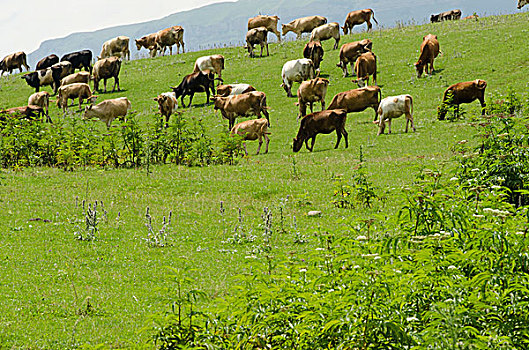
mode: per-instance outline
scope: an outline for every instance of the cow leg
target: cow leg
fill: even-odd
[[[80,112],[82,109],[82,105],[83,99],[81,98],[79,98],[79,108]]]
[[[205,105],[207,106],[209,104],[210,100],[210,96],[209,89],[206,88],[205,91],[206,89],[206,101]]]
[[[379,118],[379,130],[377,134],[377,136],[378,136],[384,133],[385,126],[385,122],[383,118],[382,117],[381,115]]]
[[[375,112],[375,116],[374,121],[376,121],[378,116],[378,110],[377,112],[378,108],[378,104],[377,106],[372,106],[372,108],[373,108]]]
[[[484,96],[481,96],[478,98],[482,108],[482,115],[485,115],[485,112],[486,104],[484,100]]]
[[[339,38],[335,38],[335,44],[333,48],[335,50],[337,49],[339,44],[340,38],[338,37]]]
[[[316,134],[312,137],[311,141],[312,139],[311,144],[311,148],[309,149],[312,153],[315,142],[315,140],[317,135]]]
[[[245,155],[248,156],[247,148],[246,146],[246,142],[241,143],[243,144]],[[258,155],[259,151],[259,149],[257,153]]]
[[[269,47],[267,42],[266,45],[267,56],[269,56]]]
[[[107,80],[105,77],[104,82],[104,91],[106,94],[107,89],[106,91],[106,86]]]
[[[188,107],[191,107],[192,100],[194,96],[194,92],[193,91],[190,95],[190,101]]]
[[[267,154],[268,153],[269,143],[270,140],[266,133],[264,133],[264,137],[266,142],[265,148],[265,152],[263,153]]]
[[[391,134],[391,128],[392,118],[389,118],[388,121],[388,134]]]
[[[264,47],[263,43],[260,44],[261,48],[260,57],[263,57],[263,51]]]
[[[170,114],[167,114],[165,117],[165,125],[166,129],[168,127],[168,123],[170,118]]]
[[[379,86],[377,84],[377,74],[375,69],[375,72],[373,74],[373,81],[375,86]]]
[[[309,105],[311,112],[311,113],[315,113],[313,111],[313,102],[310,102]]]
[[[340,129],[336,129],[337,139],[337,140],[336,144],[334,148],[337,149],[339,146],[340,140],[341,142],[342,134]]]
[[[368,32],[370,32],[372,29],[372,25],[370,21],[368,20],[366,23],[368,28],[367,31]]]
[[[185,94],[182,94],[181,99],[181,103],[183,108],[185,108],[186,107],[184,102],[184,98]]]
[[[321,103],[322,111],[325,109],[325,101],[322,97]]]
[[[258,148],[256,154],[256,155],[260,155],[259,154],[263,141],[262,142],[262,137],[260,134],[259,137],[259,143]]]

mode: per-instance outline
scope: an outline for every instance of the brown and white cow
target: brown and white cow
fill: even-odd
[[[244,94],[225,97],[215,96],[211,97],[214,103],[214,110],[220,110],[224,118],[229,120],[229,131],[233,128],[235,120],[239,116],[243,116],[256,115],[259,119],[262,113],[264,114],[268,122],[268,126],[270,126],[268,108],[266,102],[266,96],[265,92],[255,91],[244,93]]]
[[[176,44],[177,46],[177,54],[179,54],[180,46],[182,47],[182,51],[185,53],[184,43],[183,39],[184,29],[180,26],[174,26],[169,28],[163,29],[156,33],[155,42],[157,48],[161,51],[162,55],[164,55],[166,48],[169,47],[170,55],[172,55],[172,46]]]
[[[520,9],[524,6],[528,4],[529,4],[529,0],[518,0],[517,8]]]
[[[25,67],[28,72],[30,68],[27,64],[26,53],[22,52],[18,52],[5,56],[0,62],[0,76],[5,72],[11,73],[14,69],[19,69],[20,72],[22,72],[22,67]]]
[[[250,57],[254,57],[253,49],[254,51],[254,45],[260,44],[261,50],[260,57],[264,56],[263,55],[263,50],[266,45],[267,56],[269,56],[269,49],[267,40],[268,30],[264,27],[254,28],[249,30],[246,35],[245,39],[246,43],[246,47],[249,53]]]
[[[332,49],[337,49],[339,44],[340,38],[340,25],[336,22],[332,22],[327,24],[322,25],[314,29],[311,33],[310,41],[316,41],[320,42],[325,40],[334,39],[335,43]]]
[[[353,66],[359,56],[372,50],[372,41],[370,39],[366,39],[345,44],[341,46],[340,51],[340,61],[336,66],[342,68],[343,72],[343,77],[346,77],[348,75],[347,66],[349,63],[351,66],[351,70],[354,71],[354,67]]]
[[[293,140],[293,151],[298,152],[305,142],[306,148],[312,153],[317,134],[329,134],[335,130],[337,134],[337,141],[334,149],[338,148],[340,142],[343,134],[345,141],[345,148],[348,148],[348,134],[345,128],[347,115],[347,111],[342,109],[335,109],[331,110],[327,110],[310,114],[302,118],[297,135]],[[310,148],[308,144],[309,139],[312,140]]]
[[[129,44],[130,38],[125,36],[119,36],[109,40],[104,43],[102,47],[102,50],[98,59],[107,58],[113,56],[130,60],[130,55]]]
[[[122,61],[119,57],[112,57],[106,58],[98,61],[94,64],[93,71],[94,87],[94,91],[99,91],[99,81],[102,80],[104,81],[104,92],[106,92],[106,85],[107,79],[114,78],[114,84],[112,92],[114,92],[117,84],[118,91],[120,91],[119,80],[119,75]]]
[[[357,79],[352,81],[357,83],[361,87],[366,86],[366,80],[369,86],[369,76],[373,76],[374,85],[377,85],[377,58],[373,52],[370,51],[359,56],[355,64],[355,72],[357,76]]]
[[[448,106],[455,106],[455,113],[459,113],[459,105],[462,104],[470,103],[478,99],[482,108],[482,113],[484,116],[486,104],[484,98],[487,82],[483,80],[477,79],[473,81],[457,83],[452,85],[445,90],[442,103],[438,110],[438,120],[444,120],[448,111]]]
[[[96,105],[90,105],[86,107],[83,115],[83,119],[97,118],[106,124],[108,129],[115,118],[119,117],[125,117],[129,109],[131,109],[131,104],[129,100],[125,97],[121,97],[119,98],[106,100]]]
[[[301,83],[297,91],[299,111],[298,119],[306,114],[307,104],[309,104],[311,113],[313,113],[313,104],[316,102],[321,102],[321,106],[323,111],[325,108],[325,98],[327,90],[327,86],[329,85],[329,80],[322,78],[318,77]]]
[[[298,39],[301,38],[302,33],[311,33],[313,29],[317,27],[327,23],[327,18],[320,16],[307,16],[309,17],[304,17],[296,19],[286,24],[282,24],[282,35],[285,36],[288,32],[292,31],[296,34]]]
[[[175,92],[166,92],[157,96],[154,100],[158,103],[159,107],[160,115],[161,113],[162,118],[165,117],[165,126],[167,129],[170,116],[178,109],[178,103]]]
[[[84,100],[90,100],[93,104],[98,96],[93,96],[90,88],[88,84],[84,83],[74,83],[68,85],[62,86],[58,89],[57,98],[57,106],[65,112],[68,108],[68,102],[71,98],[71,100],[79,99],[79,110],[83,109],[82,108],[82,104]]]
[[[256,91],[256,89],[252,86],[248,84],[244,84],[243,83],[239,84],[235,84],[219,85],[216,87],[218,96],[225,97],[229,96],[238,95],[252,91]]]
[[[268,153],[268,148],[270,139],[266,136],[272,134],[268,130],[268,120],[264,118],[249,120],[236,124],[231,130],[230,135],[238,135],[242,137],[244,141],[248,141],[259,140],[259,145],[256,154],[257,156],[259,153],[263,142],[262,139],[264,137],[266,144],[264,154]],[[246,146],[246,142],[243,142],[244,150],[247,157],[248,154]]]
[[[157,49],[156,38],[157,33],[151,33],[151,34],[144,36],[139,39],[135,39],[135,43],[138,51],[141,50],[142,47],[147,49],[150,53],[150,57],[155,57],[157,53]]]
[[[421,52],[420,56],[418,60],[415,65],[417,72],[417,77],[420,78],[424,69],[427,75],[429,72],[428,65],[430,69],[430,75],[434,70],[434,59],[440,54],[440,49],[439,42],[436,35],[429,34],[423,37],[423,41],[420,48]]]
[[[412,130],[416,130],[414,125],[413,116],[413,100],[412,95],[407,95],[392,96],[384,98],[380,103],[377,113],[378,115],[378,121],[374,121],[374,123],[379,125],[379,129],[377,136],[384,133],[386,120],[388,123],[388,134],[391,134],[391,120],[397,118],[404,114],[406,117],[406,127],[405,132],[408,133],[408,125],[411,121]]]
[[[281,42],[281,35],[277,29],[277,25],[280,18],[277,16],[259,15],[254,17],[253,17],[248,20],[248,25],[247,29],[249,30],[255,28],[261,27],[265,27],[269,32],[273,32],[277,37],[279,42]]]
[[[457,9],[456,10],[452,10],[433,15],[431,15],[430,19],[431,23],[432,23],[451,20],[458,20],[460,19],[462,14],[461,10]]]
[[[320,66],[322,59],[323,61],[324,52],[323,48],[320,42],[314,41],[310,41],[310,42],[306,44],[304,48],[303,53],[304,58],[311,59],[313,62],[315,70],[318,72],[320,71]]]
[[[81,72],[74,73],[67,76],[63,78],[60,82],[60,86],[63,86],[74,83],[84,83],[88,84],[89,82],[91,77],[89,72],[83,71],[79,71]]]
[[[375,112],[375,121],[376,119],[381,96],[381,89],[377,86],[369,86],[367,87],[342,92],[335,95],[327,109],[329,110],[334,109],[345,109],[347,113],[363,111],[368,108],[373,108]]]
[[[49,100],[50,96],[48,92],[46,91],[40,91],[42,92],[37,92],[31,95],[28,99],[28,105],[34,105],[43,108],[49,122],[51,122],[51,120],[49,116]]]
[[[344,25],[342,28],[344,32],[344,35],[348,35],[349,31],[352,33],[354,26],[363,24],[365,22],[368,28],[367,31],[372,31],[372,25],[370,21],[371,17],[372,17],[374,21],[378,26],[378,23],[374,15],[374,11],[371,9],[364,9],[350,12],[346,17]]]
[[[222,70],[225,68],[224,63],[224,56],[217,54],[215,55],[207,56],[203,56],[196,59],[194,67],[193,74],[199,71],[206,72],[210,71],[216,73],[222,82]]]

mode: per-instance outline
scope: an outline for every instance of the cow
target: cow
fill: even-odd
[[[21,78],[24,79],[29,86],[35,88],[35,92],[39,92],[40,88],[41,87],[49,85],[53,88],[54,84],[51,67],[44,70],[40,70],[23,75]]]
[[[85,99],[90,100],[93,104],[98,96],[94,96],[88,84],[84,83],[75,83],[63,86],[58,89],[57,98],[57,104],[58,108],[62,108],[64,113],[68,108],[68,99],[74,100],[78,98],[79,100],[79,110],[83,109],[82,108],[82,104]]]
[[[129,109],[131,109],[131,104],[129,100],[125,97],[121,97],[114,99],[109,99],[95,105],[92,104],[86,107],[83,116],[83,120],[94,118],[98,118],[98,119],[106,124],[109,129],[113,120],[118,117],[125,117]]]
[[[316,28],[311,32],[310,41],[317,41],[319,42],[333,38],[334,38],[335,42],[333,49],[337,49],[339,44],[340,38],[340,25],[336,22],[332,22],[327,24],[322,25]]]
[[[357,78],[356,80],[353,80],[353,82],[357,83],[360,88],[366,86],[366,80],[369,86],[369,76],[373,75],[373,81],[376,86],[377,84],[377,80],[376,76],[377,72],[377,60],[375,54],[370,51],[359,56],[355,64],[355,71]]]
[[[363,111],[368,108],[373,108],[375,112],[375,121],[376,119],[381,96],[381,89],[377,86],[369,86],[367,87],[342,92],[335,95],[327,109],[329,110],[334,109],[345,109],[347,113]]]
[[[377,113],[378,115],[378,121],[374,121],[374,123],[379,125],[379,129],[377,136],[384,133],[385,126],[385,122],[388,121],[388,134],[391,134],[391,120],[397,118],[404,114],[406,118],[406,127],[405,132],[408,133],[408,125],[411,121],[411,125],[414,132],[416,131],[413,119],[413,100],[412,95],[405,95],[393,96],[387,97],[381,100]]]
[[[39,106],[39,107],[43,108],[45,114],[47,118],[47,121],[51,123],[51,119],[49,116],[49,99],[50,95],[47,91],[43,91],[41,92],[37,92],[31,95],[28,99],[28,106],[31,105]]]
[[[176,44],[177,46],[177,55],[180,50],[180,45],[185,53],[183,38],[184,29],[180,26],[174,26],[169,28],[164,29],[157,32],[155,38],[155,43],[158,50],[160,50],[162,55],[164,55],[166,48],[169,47],[170,55],[172,55],[172,46]]]
[[[465,20],[473,20],[477,21],[479,20],[479,16],[478,15],[474,13],[473,15],[467,16],[462,19]]]
[[[157,53],[157,49],[156,38],[157,33],[154,33],[147,35],[135,40],[135,42],[138,52],[143,47],[149,50],[150,54],[150,57],[155,57]]]
[[[347,111],[342,109],[335,110],[327,110],[310,114],[303,117],[301,121],[297,135],[293,140],[293,151],[296,152],[300,150],[304,142],[307,149],[312,153],[317,134],[329,134],[335,130],[337,134],[337,141],[334,149],[338,148],[340,142],[343,134],[345,141],[345,148],[348,148],[348,134],[345,128],[347,113]],[[308,144],[309,139],[312,140],[310,148]]]
[[[130,55],[129,44],[130,38],[126,36],[119,36],[109,40],[104,43],[102,47],[102,50],[98,59],[102,59],[114,56],[130,60]]]
[[[288,61],[283,65],[282,72],[282,82],[281,87],[283,87],[286,92],[288,97],[293,97],[291,90],[293,82],[301,82],[305,80],[312,79],[315,77],[315,73],[314,66],[313,62],[309,59],[303,58],[305,59],[300,59]]]
[[[477,79],[473,81],[457,83],[452,85],[445,90],[442,103],[438,110],[438,120],[444,120],[448,111],[448,106],[455,106],[455,112],[459,114],[459,105],[465,103],[470,103],[478,99],[482,108],[482,115],[484,115],[486,106],[484,98],[485,90],[487,86],[487,82],[483,80]]]
[[[264,118],[249,120],[236,124],[231,130],[230,135],[238,135],[242,137],[244,141],[250,140],[251,141],[259,139],[259,145],[256,154],[257,155],[259,154],[263,142],[262,140],[263,136],[266,141],[265,151],[264,154],[268,153],[268,148],[270,139],[266,136],[272,134],[268,130],[268,120]],[[248,154],[246,146],[246,142],[243,142],[244,147],[245,155],[248,156]]]
[[[278,41],[281,42],[281,35],[277,29],[277,25],[280,18],[277,16],[259,15],[248,20],[248,25],[247,29],[249,30],[255,28],[261,27],[265,27],[269,32],[273,32],[277,37]]]
[[[313,104],[316,102],[321,102],[321,106],[323,111],[325,108],[325,98],[327,90],[327,86],[329,85],[329,80],[322,78],[318,77],[301,83],[297,93],[298,99],[299,112],[298,119],[306,114],[307,104],[309,104],[311,113],[313,113]]]
[[[320,42],[315,41],[311,41],[305,45],[303,52],[303,57],[309,59],[311,59],[314,65],[315,71],[318,72],[320,71],[320,66],[322,59],[323,61],[324,52],[323,48]]]
[[[71,63],[68,61],[62,61],[64,62],[60,62],[53,65],[49,68],[47,69],[51,69],[52,73],[53,85],[54,93],[57,94],[57,91],[61,83],[61,79],[62,79],[67,76],[74,71]]]
[[[89,50],[82,50],[75,52],[69,53],[62,56],[60,62],[67,61],[71,62],[73,70],[78,69],[82,67],[87,71],[89,71],[92,75],[92,68],[91,64],[93,53]]]
[[[46,69],[59,62],[59,58],[57,55],[53,54],[51,54],[39,60],[36,66],[36,70]]]
[[[74,83],[84,83],[88,84],[90,80],[90,73],[85,71],[82,71],[68,75],[62,79],[61,78],[60,85],[61,86],[63,86]]]
[[[217,91],[217,95],[223,97],[243,94],[244,93],[252,91],[256,91],[256,89],[252,86],[248,84],[229,84],[227,85],[219,85],[216,87]]]
[[[431,15],[430,19],[431,23],[439,22],[443,21],[452,20],[459,20],[461,17],[461,10],[457,9],[458,10],[453,10],[447,11],[437,14]]]
[[[28,106],[15,107],[4,110],[0,110],[0,120],[6,120],[2,116],[3,113],[9,116],[15,116],[20,115],[18,116],[24,117],[28,119],[34,119],[40,116],[41,118],[45,115],[44,110],[42,107],[34,105],[26,105]],[[47,115],[46,121],[51,122],[51,118]]]
[[[343,77],[346,77],[348,75],[347,66],[349,63],[351,66],[351,70],[354,71],[353,66],[359,56],[372,50],[372,41],[369,39],[365,39],[363,40],[345,44],[341,46],[340,51],[340,61],[336,66],[342,68],[343,72]]]
[[[222,70],[225,68],[224,63],[224,56],[217,54],[218,55],[204,56],[200,57],[196,59],[193,73],[200,71],[206,72],[210,71],[215,73],[219,76],[219,80],[222,81],[222,76],[221,78]]]
[[[244,93],[244,94],[225,97],[215,96],[211,97],[214,103],[214,110],[220,110],[223,117],[229,121],[229,130],[232,130],[235,121],[238,116],[256,115],[259,119],[262,113],[264,114],[268,122],[268,126],[270,126],[268,108],[266,102],[266,96],[265,92],[255,91]]]
[[[162,117],[162,124],[163,122],[163,117],[165,117],[165,126],[167,129],[170,116],[178,109],[178,103],[175,92],[166,92],[159,95],[154,99],[158,104],[160,113]]]
[[[364,22],[367,24],[368,32],[372,30],[372,25],[370,21],[371,17],[372,17],[374,21],[378,26],[378,23],[374,15],[374,11],[371,9],[365,9],[361,10],[353,11],[347,14],[344,25],[342,28],[344,32],[344,35],[348,35],[349,31],[352,33],[354,26],[363,24]]]
[[[517,8],[520,9],[529,3],[529,0],[518,0]]]
[[[246,47],[249,53],[250,57],[254,57],[253,49],[254,51],[254,45],[260,44],[261,50],[260,57],[264,56],[263,55],[263,49],[266,45],[267,55],[269,57],[269,49],[267,40],[268,30],[264,27],[257,27],[259,28],[254,28],[248,31],[245,38],[246,43]]]
[[[423,70],[425,70],[427,75],[429,72],[428,65],[430,69],[430,73],[433,73],[434,69],[434,59],[440,54],[440,49],[439,42],[436,35],[429,34],[423,37],[423,41],[420,48],[421,52],[420,56],[418,60],[415,64],[418,79],[422,76]]]
[[[5,56],[0,62],[0,76],[5,72],[11,73],[14,69],[19,69],[19,72],[22,72],[22,67],[25,67],[28,72],[31,68],[27,65],[27,61],[26,54],[22,52],[18,52]]]
[[[327,18],[320,16],[307,16],[309,17],[304,17],[296,19],[286,24],[282,24],[282,35],[285,36],[288,32],[292,31],[297,35],[297,39],[300,39],[303,33],[311,33],[313,29],[319,26],[323,25],[327,23]]]
[[[108,78],[114,78],[114,84],[112,92],[114,92],[117,84],[118,91],[120,91],[119,80],[119,75],[122,61],[119,57],[112,57],[106,58],[98,61],[94,64],[93,71],[94,91],[99,91],[99,82],[102,78],[104,82],[104,92],[106,92],[106,83]]]
[[[190,96],[190,99],[188,107],[190,107],[195,93],[200,92],[206,92],[206,106],[209,102],[210,92],[214,95],[215,94],[214,85],[214,73],[198,71],[187,75],[183,78],[181,83],[176,87],[170,87],[175,94],[176,98],[180,97],[181,99],[182,107],[186,108],[184,101],[184,97],[188,95]]]

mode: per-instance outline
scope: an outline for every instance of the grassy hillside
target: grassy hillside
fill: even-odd
[[[272,122],[270,154],[243,158],[238,165],[195,168],[171,165],[154,165],[150,174],[144,169],[76,169],[70,172],[52,168],[22,168],[0,171],[0,231],[2,235],[0,246],[0,343],[7,348],[70,348],[103,343],[112,348],[140,346],[148,340],[148,335],[139,332],[151,314],[169,309],[175,294],[175,282],[166,266],[184,270],[186,275],[194,280],[192,287],[207,292],[206,305],[240,287],[234,277],[252,271],[254,267],[248,257],[257,254],[263,243],[263,211],[265,207],[274,209],[274,225],[279,226],[279,207],[283,207],[285,234],[274,235],[271,245],[276,256],[304,256],[318,246],[318,235],[325,231],[350,232],[354,223],[364,219],[377,218],[372,230],[383,230],[387,218],[394,216],[404,203],[401,187],[412,183],[419,167],[451,168],[452,146],[462,140],[474,141],[475,130],[468,121],[477,119],[481,108],[477,102],[464,107],[467,119],[452,123],[436,121],[436,111],[444,89],[453,83],[481,78],[488,82],[487,96],[497,96],[511,89],[527,98],[529,64],[525,48],[528,14],[484,18],[477,22],[458,22],[398,28],[343,37],[341,43],[370,38],[378,58],[379,83],[385,96],[407,93],[413,95],[417,132],[404,134],[404,119],[393,121],[393,135],[376,136],[372,110],[348,115],[349,148],[334,150],[335,134],[318,136],[313,154],[305,149],[294,155],[290,146],[298,128],[296,100],[287,98],[281,87],[280,71],[284,61],[300,58],[304,41],[270,45],[271,57],[250,59],[241,47],[188,53],[182,55],[124,62],[120,78],[123,92],[100,94],[101,99],[128,96],[143,128],[158,118],[153,97],[179,83],[184,75],[191,72],[196,57],[221,52],[226,58],[226,70],[222,73],[226,83],[245,82],[266,93]],[[361,154],[369,178],[387,200],[376,208],[339,209],[332,205],[336,174],[351,180]],[[429,33],[438,35],[444,55],[436,60],[436,74],[416,80],[414,67],[422,37]],[[103,201],[107,213],[93,242],[75,240],[74,232],[84,225],[80,207],[82,201]],[[208,135],[215,136],[227,130],[227,122],[209,106],[204,106],[205,95],[197,94],[191,108],[183,110],[185,119],[202,119]],[[332,51],[332,42],[326,42],[321,74],[330,80],[327,103],[334,94],[356,87],[337,69],[338,50]],[[0,108],[24,105],[32,91],[17,74],[0,79]],[[145,211],[150,210],[156,231],[161,227],[162,216],[173,213],[168,247],[152,248],[146,242]],[[234,244],[239,208],[242,214],[243,231],[249,236],[255,235],[253,242]],[[101,122],[92,123],[94,132],[104,134],[106,129]],[[301,232],[309,243],[296,245],[296,231]],[[320,210],[324,215],[315,218],[306,216],[309,210]],[[62,118],[57,107],[52,106],[52,119]],[[249,151],[255,152],[256,143],[248,143]]]

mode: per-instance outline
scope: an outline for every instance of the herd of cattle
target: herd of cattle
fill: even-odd
[[[320,66],[324,53],[321,41],[335,39],[334,49],[338,48],[341,28],[346,35],[356,25],[366,23],[368,31],[372,29],[371,18],[377,23],[372,8],[349,12],[342,28],[337,22],[327,23],[326,17],[314,16],[299,18],[282,25],[282,35],[292,32],[300,38],[303,33],[310,33],[310,39],[303,51],[304,58],[285,62],[281,74],[283,87],[288,97],[292,97],[291,90],[294,82],[300,83],[297,93],[300,123],[298,134],[294,139],[293,152],[299,151],[304,142],[308,150],[312,151],[317,134],[337,133],[336,149],[343,135],[348,148],[348,135],[345,129],[346,114],[373,108],[379,136],[384,132],[386,121],[391,134],[391,119],[406,115],[406,133],[410,122],[415,132],[413,117],[413,97],[407,94],[382,98],[381,90],[376,83],[377,59],[373,51],[373,42],[369,39],[343,44],[340,49],[338,67],[342,69],[344,78],[348,75],[347,65],[351,65],[359,88],[336,94],[325,111],[325,98],[329,80],[319,77]],[[119,80],[122,58],[130,59],[129,37],[120,36],[104,43],[100,54],[92,67],[92,51],[84,50],[64,55],[61,59],[55,55],[49,55],[38,62],[36,71],[21,76],[31,88],[35,88],[35,93],[29,97],[27,106],[11,108],[0,112],[0,119],[3,115],[20,115],[28,117],[46,116],[46,121],[51,122],[49,112],[50,94],[46,91],[39,91],[42,86],[51,86],[56,96],[57,106],[66,112],[69,100],[78,99],[80,111],[85,100],[90,103],[84,110],[83,119],[98,118],[109,127],[115,118],[125,116],[131,107],[130,101],[125,97],[106,100],[96,105],[97,96],[92,93],[89,82],[93,81],[94,91],[99,91],[99,83],[102,79],[105,91],[107,79],[114,78],[113,91],[120,90]],[[169,92],[162,93],[153,99],[158,103],[160,113],[167,127],[171,115],[177,111],[179,97],[184,108],[184,96],[190,96],[189,107],[195,93],[206,92],[206,104],[213,102],[214,107],[228,120],[230,133],[240,135],[246,140],[259,140],[258,155],[264,138],[266,142],[265,154],[268,150],[270,121],[265,93],[248,84],[224,84],[222,77],[224,67],[224,57],[219,54],[197,58],[193,72],[185,76],[180,83]],[[479,100],[483,112],[485,107],[484,94],[487,83],[479,79],[455,84],[446,89],[438,115],[439,120],[445,119],[449,104],[457,109],[460,104]],[[265,46],[268,55],[268,32],[273,32],[281,42],[281,35],[277,29],[279,17],[260,15],[249,19],[245,45],[250,57],[254,57],[254,45],[261,45],[261,57]],[[163,56],[168,46],[172,55],[172,46],[177,44],[177,54],[181,47],[184,52],[183,27],[174,26],[135,40],[137,49],[147,48],[153,58],[159,51]],[[434,60],[441,52],[437,36],[431,34],[424,36],[419,59],[415,65],[418,78],[425,72],[430,75],[434,70]],[[24,67],[29,71],[24,51],[6,56],[0,63],[0,74]],[[453,10],[430,16],[431,22],[461,19],[461,10]],[[251,115],[259,117],[235,125],[236,117]],[[322,112],[313,112],[314,102],[321,102]],[[518,8],[523,7],[529,0],[519,0]],[[369,86],[369,80],[372,75],[374,86]],[[476,14],[464,19],[478,19]],[[307,115],[307,105],[312,113]],[[216,88],[214,80],[220,81]]]

